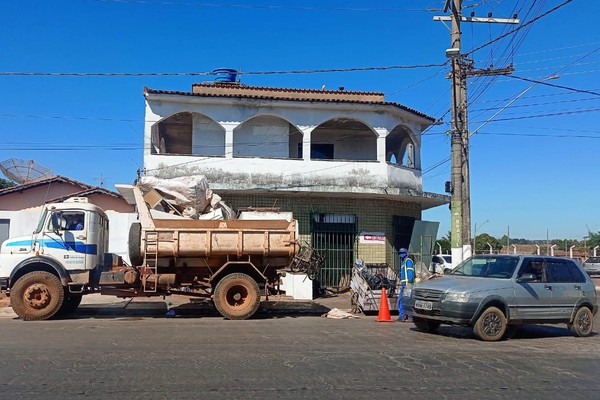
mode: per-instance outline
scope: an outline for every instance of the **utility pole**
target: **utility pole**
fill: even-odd
[[[518,19],[505,19],[493,18],[489,13],[487,18],[472,17],[463,17],[462,12],[462,0],[445,0],[443,13],[450,11],[450,16],[434,16],[435,21],[451,21],[451,47],[446,50],[446,55],[451,61],[452,100],[451,113],[451,168],[451,241],[453,263],[457,263],[471,256],[471,215],[470,190],[469,149],[468,105],[467,100],[467,77],[484,76],[512,73],[512,68],[474,70],[473,63],[468,56],[462,53],[461,42],[461,22],[510,23],[518,23]]]

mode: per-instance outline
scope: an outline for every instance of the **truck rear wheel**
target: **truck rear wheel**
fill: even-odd
[[[141,223],[135,221],[130,227],[128,239],[128,249],[130,261],[133,266],[138,266],[142,265],[144,258],[141,249],[141,236],[142,232],[141,227]]]
[[[22,319],[27,321],[44,320],[51,318],[58,312],[63,304],[64,298],[64,290],[60,281],[56,276],[48,272],[42,271],[35,271],[26,274],[17,280],[11,291],[11,305],[16,314]]]
[[[77,309],[80,304],[82,300],[82,294],[70,293],[66,287],[65,290],[63,303],[57,314],[61,316],[68,315],[72,313]]]
[[[251,317],[257,310],[260,304],[260,294],[258,285],[254,279],[247,275],[242,273],[234,273],[226,276],[220,280],[215,289],[214,296],[214,300],[215,306],[221,315],[230,320],[242,320]]]

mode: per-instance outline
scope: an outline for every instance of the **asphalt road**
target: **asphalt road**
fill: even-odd
[[[228,321],[213,315],[165,317],[164,309],[140,313],[133,309],[113,315],[108,312],[95,313],[88,309],[71,319],[36,322],[26,322],[10,318],[0,319],[2,346],[0,353],[0,399],[276,399],[546,399],[594,399],[600,392],[600,334],[585,339],[572,337],[565,326],[525,327],[512,338],[498,343],[480,342],[467,328],[444,327],[435,335],[418,332],[408,323],[376,323],[373,316],[350,320],[336,320],[304,315],[272,315],[264,313],[254,319],[243,321]],[[596,330],[600,329],[600,320],[596,316]]]

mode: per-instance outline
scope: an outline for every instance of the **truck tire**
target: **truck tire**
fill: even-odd
[[[137,222],[133,222],[131,226],[129,231],[128,244],[128,248],[130,261],[132,266],[138,266],[142,265],[144,258],[141,249],[141,236],[142,232],[141,227],[141,223]]]
[[[64,316],[71,314],[77,309],[80,304],[82,300],[82,294],[69,293],[68,288],[64,288],[64,292],[65,290],[63,304],[57,314],[57,315]]]
[[[491,306],[484,310],[477,320],[474,326],[474,332],[482,341],[497,341],[502,339],[507,329],[507,321],[503,312],[496,307]]]
[[[214,294],[214,302],[215,306],[221,315],[226,318],[232,320],[242,320],[251,317],[257,310],[260,304],[260,294],[258,285],[254,279],[247,275],[242,273],[232,273],[220,280],[216,286]]]
[[[573,320],[573,322],[568,324],[568,328],[574,336],[581,337],[585,337],[589,336],[592,332],[593,328],[594,317],[590,309],[584,306],[578,309]]]
[[[44,320],[51,318],[61,309],[64,299],[64,289],[58,277],[48,272],[42,271],[35,271],[24,275],[18,279],[11,290],[11,305],[16,314],[22,319],[27,321]]]

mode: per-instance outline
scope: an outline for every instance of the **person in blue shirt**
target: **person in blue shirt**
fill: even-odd
[[[75,215],[72,221],[68,227],[68,230],[83,230],[83,225],[81,216],[77,215]]]
[[[402,303],[402,299],[404,291],[406,287],[410,287],[414,282],[415,274],[414,268],[414,264],[413,260],[409,257],[407,248],[400,248],[398,253],[402,261],[400,272],[400,290],[398,299],[399,322],[411,322],[412,318],[405,311]]]

